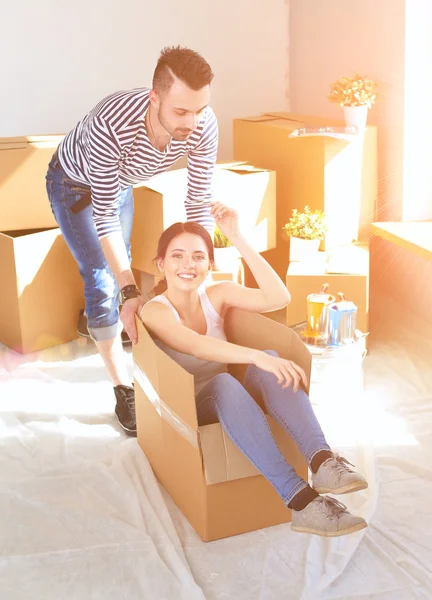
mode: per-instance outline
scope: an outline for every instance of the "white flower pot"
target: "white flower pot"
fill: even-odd
[[[290,262],[298,262],[303,261],[309,259],[317,254],[319,250],[320,243],[320,239],[313,239],[313,240],[298,238],[290,235],[290,241],[289,258]]]
[[[366,126],[368,113],[368,107],[366,104],[359,106],[343,106],[345,122],[346,126],[353,126],[357,127],[359,131],[364,130]]]
[[[231,247],[219,248],[215,248],[214,251],[216,267],[216,270],[223,272],[234,272],[237,267],[237,261],[240,255],[239,252],[235,246],[229,246]]]

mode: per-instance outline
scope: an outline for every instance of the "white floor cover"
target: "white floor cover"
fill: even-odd
[[[155,480],[147,461],[134,440],[123,437],[113,417],[113,395],[92,344],[79,341],[25,358],[0,347],[0,598],[7,600],[136,600],[188,600],[201,599],[270,600],[371,599],[406,600],[432,597],[432,380],[431,345],[408,332],[398,331],[390,341],[374,343],[365,362],[366,384],[364,396],[318,402],[317,411],[329,442],[368,476],[369,490],[340,499],[370,522],[366,532],[331,540],[294,533],[286,525],[208,544],[203,544]]]

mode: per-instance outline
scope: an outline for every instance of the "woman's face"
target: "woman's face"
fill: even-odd
[[[179,290],[188,291],[195,289],[201,285],[210,269],[210,265],[208,251],[204,240],[198,235],[185,232],[172,239],[168,246],[165,258],[158,261],[159,268],[164,274],[166,278],[168,288],[174,288]]]

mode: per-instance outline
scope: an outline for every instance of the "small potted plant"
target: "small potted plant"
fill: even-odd
[[[291,219],[284,225],[283,229],[290,240],[290,261],[302,261],[318,253],[320,244],[327,230],[327,224],[324,212],[320,210],[311,211],[309,207],[305,206],[304,212],[300,212],[296,209],[293,209]]]
[[[214,242],[216,270],[223,272],[232,272],[235,268],[237,263],[236,262],[239,255],[237,248],[233,246],[226,236],[221,232],[217,225],[216,225],[214,233]]]
[[[352,77],[344,77],[332,83],[330,89],[329,100],[336,103],[344,109],[345,122],[347,126],[355,126],[360,130],[365,128],[367,120],[368,109],[372,107],[376,100],[377,90],[377,83],[367,77],[354,73]]]

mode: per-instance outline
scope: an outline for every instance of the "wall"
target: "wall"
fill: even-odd
[[[431,70],[432,58],[432,0],[406,0],[405,106],[404,117],[404,167],[403,171],[404,189],[403,220],[419,220],[432,219],[432,112],[431,108],[432,86]]]
[[[399,220],[403,214],[403,178],[405,101],[404,96],[405,70],[405,0],[290,0],[290,93],[291,107],[294,112],[342,118],[342,109],[326,100],[330,83],[344,75],[349,75],[356,71],[375,79],[379,83],[380,100],[369,112],[369,123],[379,125],[379,220]]]
[[[15,3],[2,3],[0,10],[2,33],[0,37],[0,80],[2,84],[2,109],[0,113],[0,137],[34,134],[67,132],[101,98],[115,90],[149,85],[159,51],[164,45],[180,44],[189,46],[203,54],[215,72],[211,103],[219,119],[221,138],[219,159],[231,159],[232,117],[259,113],[268,110],[286,110],[288,106],[287,93],[288,69],[288,6],[284,0],[219,0],[215,2],[211,0],[159,0],[151,3],[138,0],[75,0],[71,3],[64,0],[23,0]]]

